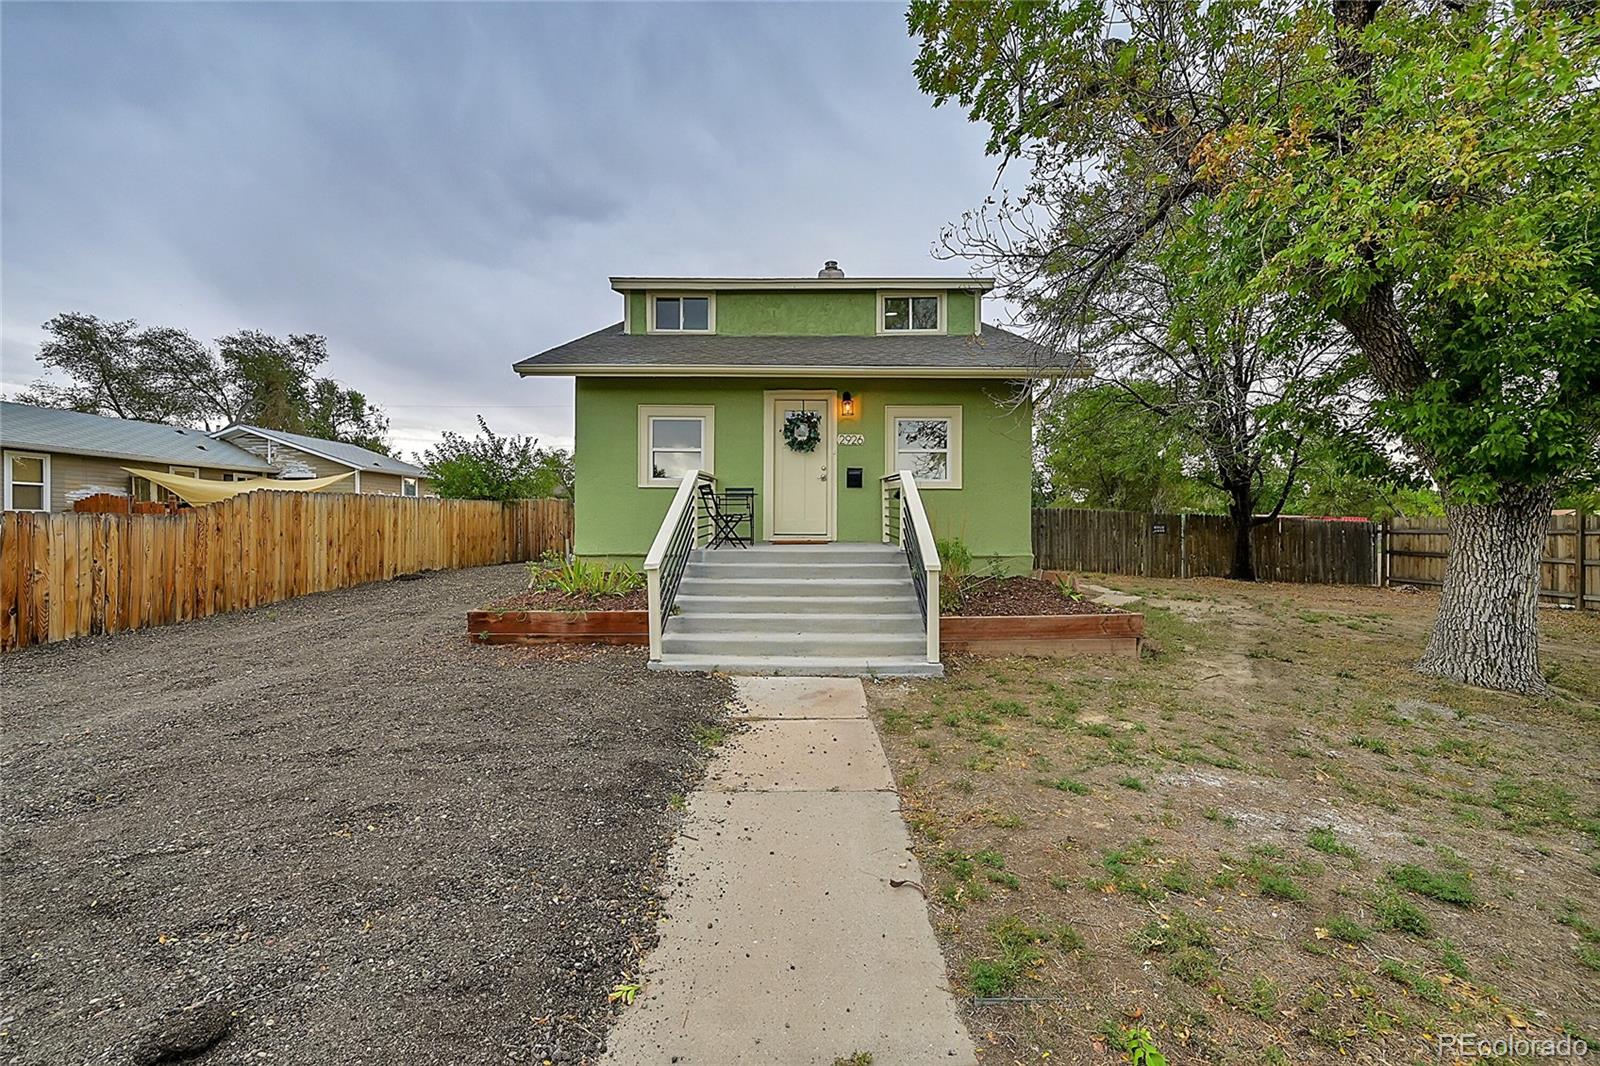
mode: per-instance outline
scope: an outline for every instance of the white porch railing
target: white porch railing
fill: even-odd
[[[702,482],[715,484],[714,475],[697,470],[684,475],[645,559],[644,568],[647,584],[648,604],[649,657],[652,662],[661,660],[663,628],[672,611],[679,583],[690,554],[700,543],[700,526],[698,487]]]
[[[881,477],[882,517],[882,542],[899,544],[906,555],[924,619],[927,638],[926,658],[929,663],[940,663],[939,610],[939,579],[941,563],[929,521],[913,473],[904,470]]]

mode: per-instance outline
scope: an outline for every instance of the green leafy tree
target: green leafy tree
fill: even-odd
[[[1144,403],[1131,399],[1124,387],[1104,384],[1069,390],[1039,403],[1034,426],[1042,506],[1055,505],[1153,512],[1216,511],[1226,507],[1226,499],[1188,474],[1198,460],[1185,433]],[[1146,384],[1135,388],[1152,400],[1157,400],[1157,389]]]
[[[44,324],[47,337],[36,357],[42,364],[66,377],[65,384],[47,379],[39,381],[18,397],[21,402],[127,419],[194,424],[204,404],[203,398],[169,388],[170,363],[175,354],[172,337],[162,331],[140,330],[135,320],[103,321],[93,315],[73,312],[59,314]]]
[[[477,418],[479,432],[470,439],[454,432],[445,432],[439,444],[423,452],[418,463],[426,468],[439,495],[444,498],[509,500],[572,495],[573,471],[571,452],[557,448],[540,448],[535,437],[496,435],[488,426],[482,415]]]
[[[344,387],[329,378],[317,378],[309,389],[309,404],[302,432],[318,438],[342,441],[385,454],[389,452],[387,441],[389,419],[359,391]]]
[[[1318,440],[1308,448],[1301,464],[1296,483],[1285,504],[1284,513],[1317,517],[1361,517],[1379,522],[1398,516],[1443,516],[1442,502],[1436,490],[1421,484],[1405,470],[1392,467],[1387,454],[1377,451],[1364,463],[1343,449]]]
[[[329,359],[325,338],[310,334],[279,338],[257,331],[242,331],[219,339],[213,349],[177,327],[139,328],[135,321],[105,322],[90,314],[68,313],[54,317],[44,327],[49,337],[37,356],[46,367],[65,376],[65,384],[48,379],[36,383],[20,398],[25,402],[131,419],[218,428],[229,423],[244,423],[351,443],[386,453],[387,417],[363,395],[315,372]]]
[[[916,75],[936,101],[957,100],[990,129],[989,151],[1030,165],[1026,194],[989,204],[954,227],[946,242],[963,252],[999,251],[1007,288],[1020,296],[1043,289],[1054,327],[1069,332],[1133,262],[1194,263],[1190,249],[1210,249],[1200,272],[1212,283],[1319,317],[1347,343],[1343,400],[1376,431],[1391,433],[1441,491],[1453,534],[1439,614],[1419,667],[1430,674],[1516,691],[1541,692],[1536,609],[1538,563],[1552,499],[1600,477],[1600,290],[1595,271],[1596,198],[1600,193],[1600,98],[1592,91],[1600,65],[1597,19],[1578,5],[1264,0],[984,5],[914,0],[908,24],[922,42]],[[1040,220],[1020,252],[999,247],[993,235],[1018,219]]]

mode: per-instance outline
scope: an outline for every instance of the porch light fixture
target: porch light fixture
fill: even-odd
[[[841,402],[841,415],[844,417],[853,417],[855,414],[855,401],[850,391],[846,391],[842,393]]]

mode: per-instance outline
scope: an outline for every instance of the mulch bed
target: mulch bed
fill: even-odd
[[[561,611],[578,612],[648,610],[648,591],[642,587],[622,595],[596,597],[579,594],[569,594],[554,590],[531,589],[497,601],[481,609],[491,611]]]
[[[1012,577],[974,580],[963,592],[958,603],[947,597],[941,597],[940,615],[979,616],[1013,616],[1102,614],[1123,613],[1114,608],[1086,600],[1076,600],[1062,593],[1055,583],[1028,577]]]
[[[460,635],[463,611],[503,593],[524,570],[510,565],[377,583],[179,625],[8,652],[2,664],[9,698],[0,703],[0,878],[5,900],[0,917],[0,1061],[30,1063],[337,1063],[347,1065],[596,1062],[615,1009],[607,994],[655,940],[678,797],[693,790],[707,758],[697,735],[721,719],[732,689],[717,677],[651,672],[636,648],[471,646]]]

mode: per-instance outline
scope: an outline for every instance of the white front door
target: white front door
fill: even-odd
[[[832,394],[798,395],[769,398],[770,409],[768,423],[771,450],[770,483],[767,488],[771,508],[770,539],[831,540],[832,472],[829,468],[833,435]],[[815,436],[814,447],[808,451],[802,448]]]

